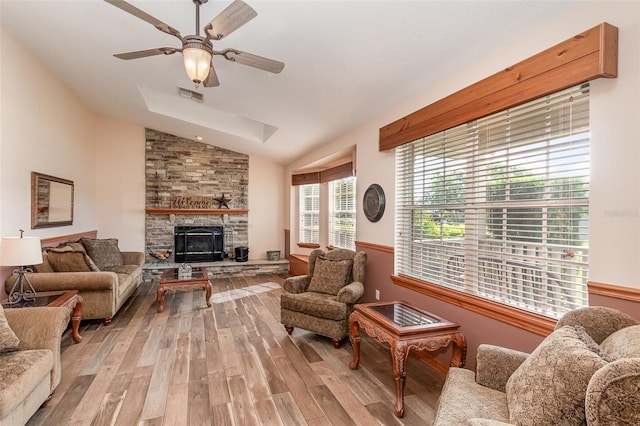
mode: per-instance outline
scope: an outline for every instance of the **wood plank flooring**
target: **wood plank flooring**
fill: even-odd
[[[51,401],[31,418],[28,425],[402,425],[428,425],[432,423],[435,405],[444,380],[443,375],[410,356],[405,391],[405,417],[399,420],[394,414],[395,392],[388,347],[362,335],[360,367],[350,371],[348,364],[352,357],[352,349],[348,340],[337,350],[328,339],[299,329],[289,337],[279,322],[279,298],[284,277],[276,275],[261,276],[213,280],[212,307],[207,309],[202,291],[166,294],[164,313],[156,313],[155,291],[157,283],[143,283],[135,294],[105,328],[100,321],[83,321],[81,327],[82,343],[74,344],[68,330],[62,341],[63,378]]]

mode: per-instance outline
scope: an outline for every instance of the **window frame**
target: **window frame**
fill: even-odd
[[[298,186],[298,245],[301,247],[306,247],[310,248],[319,247],[320,241],[320,232],[321,228],[320,217],[321,206],[320,191],[320,183],[311,183]],[[311,209],[307,209],[307,202],[311,203]],[[304,194],[309,190],[313,192],[310,194]],[[307,223],[310,219],[311,223]],[[317,204],[317,209],[314,208]]]
[[[407,189],[402,187],[403,183],[398,173],[403,173],[398,171],[399,167],[405,166],[410,169],[414,165],[401,164],[397,164],[396,179],[397,186],[401,187],[396,189],[397,204],[396,209],[396,230],[397,234],[396,249],[396,275],[392,277],[394,283],[416,290],[443,298],[455,304],[462,304],[466,307],[473,304],[479,310],[485,312],[489,310],[500,312],[511,311],[514,309],[523,311],[520,319],[515,322],[519,321],[523,318],[531,316],[538,317],[538,323],[545,324],[541,330],[548,331],[550,325],[556,318],[549,318],[549,312],[544,312],[542,316],[539,312],[532,312],[526,309],[523,309],[517,306],[501,306],[506,302],[502,301],[490,300],[493,298],[484,296],[472,288],[467,287],[469,286],[469,275],[465,281],[465,285],[460,288],[455,288],[456,286],[447,285],[443,282],[437,283],[424,278],[421,274],[405,273],[406,265],[403,264],[403,259],[399,259],[399,256],[407,256],[407,248],[397,245],[402,243],[402,239],[409,241],[413,238],[415,224],[413,216],[408,216],[402,210],[406,208],[403,204],[402,196],[407,197],[407,191],[409,196],[413,197],[415,193],[415,187],[420,185],[420,183],[417,184],[409,179],[411,186]],[[583,300],[584,304],[588,304],[587,295],[587,285],[586,276],[581,290],[583,293]],[[405,156],[412,151],[411,144],[404,147]],[[505,315],[496,314],[503,319],[510,317],[513,314]],[[436,140],[441,134],[437,134],[432,136],[430,140]],[[468,179],[471,185],[475,185],[475,179]],[[477,204],[476,199],[472,204],[477,211]],[[483,232],[477,230],[473,234],[477,236]],[[576,87],[574,90],[581,90],[585,85]],[[410,159],[405,158],[398,161],[410,162]],[[472,123],[468,123],[458,127],[463,127],[472,125]],[[457,203],[453,202],[449,207],[456,207]],[[553,181],[553,179],[548,177],[547,182]],[[430,205],[425,202],[425,209]],[[441,265],[441,272],[446,268]],[[474,250],[475,256],[478,256],[478,252]],[[462,139],[464,143],[466,138],[463,135]],[[545,235],[548,231],[545,227],[544,231]],[[587,99],[587,114],[588,112],[588,97]],[[462,145],[466,151],[467,145]],[[537,200],[531,204],[538,204]],[[486,229],[490,229],[485,222]],[[406,236],[411,232],[411,237]],[[465,195],[469,195],[465,189]],[[460,132],[467,132],[464,129]],[[443,207],[442,204],[436,207]],[[455,132],[457,128],[451,130]],[[473,272],[477,274],[477,269]],[[422,143],[428,143],[423,140]],[[588,207],[588,198],[586,203]],[[513,320],[509,320],[505,322],[510,322]],[[419,139],[417,143],[421,143]],[[573,207],[569,206],[570,210]],[[542,126],[549,126],[547,124]],[[404,177],[407,178],[406,173]]]
[[[380,128],[379,137],[379,151],[388,151],[411,141],[486,115],[577,84],[602,78],[616,78],[618,70],[618,28],[605,22],[598,25],[508,67],[501,66],[498,72]],[[545,337],[552,331],[556,321],[552,319],[482,299],[477,300],[471,296],[457,291],[395,275],[391,277],[394,284],[462,308]]]
[[[341,248],[355,250],[355,241],[357,221],[356,176],[350,176],[344,178],[332,180],[328,182],[328,224],[327,228],[328,236],[328,246],[331,248]],[[336,227],[338,221],[346,222],[347,224],[352,226],[352,232],[343,232]],[[342,209],[336,209],[336,197],[341,197]],[[337,189],[348,189],[336,195]],[[341,188],[335,188],[339,186],[340,184]]]

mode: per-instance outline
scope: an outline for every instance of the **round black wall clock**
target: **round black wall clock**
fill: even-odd
[[[381,186],[377,184],[372,184],[366,189],[363,199],[363,208],[365,215],[370,222],[377,222],[382,218],[385,208],[385,195]]]

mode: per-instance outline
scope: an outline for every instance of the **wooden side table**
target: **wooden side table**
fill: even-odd
[[[17,304],[9,304],[8,298],[2,301],[2,305],[4,309],[9,309],[41,306],[54,307],[63,307],[68,309],[71,315],[71,320],[72,338],[75,343],[79,343],[83,340],[79,333],[79,327],[82,316],[82,312],[83,300],[78,291],[79,290],[63,290],[59,291],[37,292],[35,296],[35,300],[29,301],[23,301]]]
[[[164,308],[164,293],[167,291],[191,291],[195,289],[205,289],[205,300],[207,307],[211,307],[210,301],[212,290],[206,267],[193,267],[191,277],[189,278],[178,278],[178,268],[167,268],[163,273],[158,287],[157,294],[158,307],[157,312],[162,312]]]
[[[360,327],[369,335],[382,343],[388,343],[390,346],[397,397],[395,407],[396,416],[401,418],[404,414],[404,387],[407,373],[406,366],[408,355],[411,350],[420,350],[435,351],[453,344],[453,351],[450,366],[457,367],[463,367],[466,359],[466,340],[459,330],[459,325],[451,322],[401,301],[379,302],[355,305],[354,311],[349,318],[350,338],[354,351],[354,357],[349,366],[352,370],[358,367],[360,360]]]

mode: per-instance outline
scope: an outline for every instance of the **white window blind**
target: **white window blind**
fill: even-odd
[[[580,85],[401,146],[396,149],[396,273],[456,289],[547,316],[559,317],[566,311],[587,305],[589,174],[589,84]]]
[[[334,180],[329,182],[329,244],[330,246],[355,250],[356,214],[355,177],[342,178],[344,179]]]
[[[299,185],[299,243],[319,244],[320,200],[320,184],[315,184]]]

